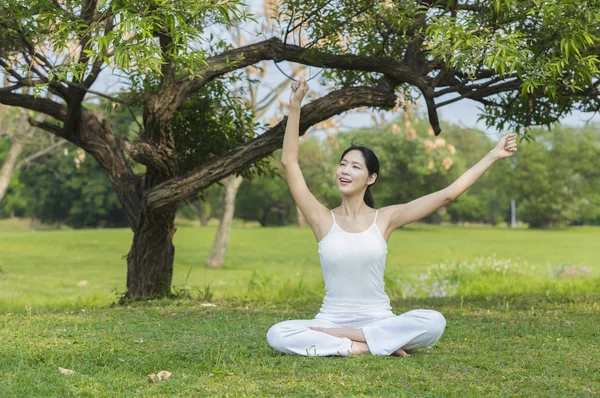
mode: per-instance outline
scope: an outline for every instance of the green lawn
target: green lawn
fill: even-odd
[[[390,396],[439,397],[454,396],[591,397],[600,395],[600,331],[600,262],[597,245],[600,240],[600,228],[586,227],[544,231],[514,230],[490,228],[413,225],[395,232],[389,241],[386,285],[396,314],[417,308],[433,308],[445,314],[447,329],[433,350],[418,350],[406,358],[389,357],[311,358],[278,355],[266,344],[265,333],[271,325],[284,319],[312,318],[317,313],[323,292],[316,243],[310,231],[293,228],[233,228],[224,270],[208,270],[203,267],[216,227],[200,228],[181,227],[175,237],[176,252],[174,285],[196,298],[140,303],[124,307],[110,306],[125,287],[125,256],[132,238],[129,230],[100,230],[0,233],[0,372],[0,397],[57,396],[155,397],[160,396],[326,396]],[[400,283],[424,278],[424,286],[443,279],[458,283],[457,295],[442,297],[413,297]],[[147,375],[165,370],[173,374],[166,382],[150,383]],[[59,367],[75,370],[73,375],[60,374]],[[205,299],[207,285],[213,297],[209,304]]]
[[[415,308],[435,308],[445,315],[447,322],[446,332],[432,350],[416,350],[411,357],[297,357],[276,354],[266,343],[265,335],[270,325],[287,318],[310,318],[318,306],[318,301],[287,303],[229,301],[204,308],[199,302],[177,301],[133,306],[121,309],[102,309],[38,315],[0,315],[1,365],[0,396],[12,397],[47,396],[164,397],[269,396],[322,397],[357,396],[468,397],[477,396],[564,397],[591,397],[600,395],[600,352],[598,324],[600,317],[600,295],[567,297],[523,296],[511,298],[449,298],[394,301],[393,305],[399,313]],[[171,379],[157,383],[150,383],[147,376],[163,370],[172,372]],[[75,374],[68,376],[59,373],[58,366],[74,370]]]
[[[125,257],[133,235],[128,229],[107,229],[42,232],[0,233],[0,312],[36,313],[51,310],[91,308],[109,305],[125,290],[126,266]],[[309,229],[285,228],[232,228],[224,269],[214,270],[204,268],[216,227],[192,228],[180,227],[175,236],[176,247],[173,286],[187,289],[195,296],[204,295],[207,287],[216,299],[259,299],[320,298],[324,292],[315,238]],[[544,231],[515,230],[489,228],[439,227],[424,225],[412,225],[392,233],[388,247],[387,282],[390,295],[394,295],[394,282],[423,272],[433,265],[451,260],[472,261],[477,257],[494,255],[498,258],[533,264],[542,269],[552,269],[559,265],[588,267],[596,281],[600,278],[600,257],[596,248],[600,240],[600,227],[583,227]],[[477,291],[463,289],[462,294],[504,292],[493,290],[505,281],[509,290],[512,284],[522,282],[522,277],[515,280],[503,278]],[[595,288],[587,286],[584,291]]]

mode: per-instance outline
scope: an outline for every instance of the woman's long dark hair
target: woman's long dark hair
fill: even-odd
[[[352,139],[351,146],[344,150],[340,158],[340,162],[346,154],[350,151],[355,150],[359,150],[363,154],[368,172],[369,176],[376,172],[377,176],[376,182],[379,177],[379,161],[377,157],[373,151],[369,148],[363,145],[355,143],[356,137]],[[375,208],[375,204],[370,188],[374,183],[367,187],[364,196],[364,201],[370,208]]]

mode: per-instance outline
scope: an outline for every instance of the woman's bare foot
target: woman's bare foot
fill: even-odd
[[[367,343],[362,342],[352,341],[351,351],[352,355],[359,355],[363,354],[370,353],[370,350],[367,344]]]
[[[404,357],[406,356],[410,356],[410,354],[409,354],[401,348],[395,351],[395,352],[390,355],[395,356],[400,356]]]

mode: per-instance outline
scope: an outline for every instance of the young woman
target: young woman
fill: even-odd
[[[394,230],[404,225],[417,221],[459,197],[499,159],[511,156],[517,151],[516,134],[506,134],[485,157],[448,187],[407,203],[389,206],[376,210],[370,189],[377,179],[379,171],[378,159],[369,148],[353,145],[344,151],[336,171],[336,184],[343,197],[340,207],[330,210],[316,200],[307,187],[298,163],[300,106],[309,86],[304,79],[292,83],[289,115],[283,144],[282,163],[290,190],[296,203],[311,227],[317,241],[326,292],[320,311],[312,320],[288,320],[272,326],[267,333],[267,341],[275,350],[285,353],[314,356],[365,354],[406,356],[408,351],[420,348],[432,348],[444,332],[446,321],[442,314],[434,310],[416,309],[396,316],[391,310],[390,301],[384,290],[383,277],[387,252],[387,241]]]

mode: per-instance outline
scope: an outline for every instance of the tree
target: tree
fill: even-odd
[[[5,156],[0,169],[0,201],[2,201],[7,191],[10,182],[16,172],[29,163],[45,155],[55,151],[64,145],[67,141],[60,139],[34,139],[37,130],[28,124],[24,110],[20,109],[20,114],[17,120],[11,122],[12,126],[1,133],[0,136],[7,135],[10,142],[10,147]],[[21,156],[25,153],[25,157]]]
[[[266,169],[266,163],[260,161],[281,146],[286,119],[265,130],[251,124],[241,105],[232,108],[232,117],[242,132],[212,156],[174,123],[179,109],[209,85],[235,80],[235,71],[266,60],[295,62],[327,68],[322,77],[337,83],[332,92],[303,106],[300,124],[301,135],[311,126],[347,110],[363,106],[390,109],[397,104],[396,90],[418,89],[427,104],[429,120],[436,135],[441,132],[436,109],[466,97],[483,103],[488,122],[500,119],[502,125],[548,124],[573,108],[598,110],[598,56],[595,36],[600,21],[597,4],[565,0],[555,0],[533,7],[529,1],[460,2],[416,1],[286,1],[280,5],[281,36],[238,47],[211,36],[210,25],[234,26],[250,19],[240,0],[166,2],[162,1],[32,0],[26,6],[19,0],[5,0],[0,15],[0,64],[12,85],[0,90],[0,103],[24,108],[48,115],[55,121],[29,120],[31,124],[75,144],[96,159],[107,174],[135,234],[127,259],[127,298],[149,298],[169,295],[173,268],[174,214],[178,203],[231,174],[250,176]],[[138,136],[132,141],[83,104],[89,94],[101,95],[130,106],[139,105],[144,109]],[[108,64],[123,71],[129,80],[129,97],[114,97],[91,89],[100,73]],[[53,95],[50,99],[21,92],[25,86]],[[303,30],[307,33],[308,43],[290,43]],[[134,171],[132,160],[144,166],[144,172]],[[444,94],[455,94],[456,98],[440,101]]]
[[[221,202],[222,215],[219,222],[211,250],[205,264],[206,268],[222,268],[225,256],[232,221],[234,213],[235,199],[238,189],[243,179],[239,176],[231,175],[222,180],[224,186],[221,191]]]
[[[190,200],[186,202],[187,208],[191,210],[199,220],[202,227],[206,227],[207,226],[211,216],[215,216],[219,215],[215,212],[215,209],[218,210],[220,206],[220,192],[216,192],[217,196],[219,196],[219,200],[215,200],[214,196],[214,189],[211,190],[212,187],[219,188],[217,184],[206,189],[202,192],[203,196],[203,199],[197,198]],[[207,198],[207,193],[211,193],[211,197]],[[183,214],[187,213],[182,211]]]
[[[517,211],[519,219],[525,221],[533,228],[548,228],[559,224],[581,223],[585,220],[593,222],[600,214],[600,198],[598,190],[600,183],[600,162],[598,155],[600,148],[600,134],[596,125],[581,129],[559,127],[550,132],[546,130],[535,130],[536,141],[529,145],[516,157],[511,181],[506,185],[518,200]],[[521,181],[527,181],[526,185]]]
[[[473,186],[469,190],[447,206],[448,213],[453,222],[481,222],[494,225],[505,220],[509,215],[508,210],[511,197],[507,197],[506,176],[512,177],[510,166],[508,162],[500,162],[490,170]],[[444,129],[448,134],[448,138],[460,156],[455,157],[458,176],[485,156],[494,145],[494,141],[482,131],[474,129],[460,127],[448,124]]]
[[[0,168],[0,201],[1,203],[7,191],[10,182],[14,174],[22,167],[38,158],[54,151],[66,143],[65,140],[52,138],[49,140],[42,138],[34,139],[37,129],[27,123],[27,117],[35,117],[34,112],[23,109],[17,109],[12,112],[8,112],[8,107],[0,104],[0,139],[7,139],[10,144],[9,148],[5,155]],[[22,158],[24,152],[26,156]]]
[[[290,193],[285,180],[282,175],[281,168],[278,161],[281,150],[277,150],[269,160],[278,171],[276,175],[272,177],[262,176],[243,181],[240,187],[236,202],[236,216],[246,220],[258,221],[261,226],[283,226],[293,222],[293,215],[292,210],[295,206],[294,200]]]
[[[88,158],[83,150],[71,144],[63,146],[62,151],[56,151],[43,157],[22,170],[19,174],[19,182],[23,184],[20,194],[26,198],[28,214],[46,223],[65,224],[74,228],[105,227],[127,227],[127,219],[121,207],[106,175],[101,168],[98,163]]]

